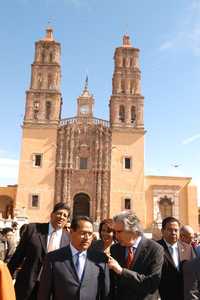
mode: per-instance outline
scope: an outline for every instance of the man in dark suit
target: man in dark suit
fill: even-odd
[[[104,253],[88,250],[91,244],[93,237],[93,226],[91,220],[87,217],[82,217],[81,216],[73,218],[71,225],[71,234],[70,245],[56,251],[49,253],[46,257],[44,267],[42,272],[40,285],[39,289],[38,300],[50,300],[52,295],[54,300],[62,300],[66,299],[75,300],[100,300],[107,299],[109,292],[109,271],[106,262],[107,257]]]
[[[160,279],[163,260],[163,249],[155,242],[143,236],[142,228],[139,220],[136,215],[129,211],[125,211],[114,217],[114,228],[116,237],[119,242],[111,247],[111,257],[109,258],[108,265],[111,270],[111,299],[118,300],[150,300],[157,299],[157,291]]]
[[[183,288],[182,267],[183,263],[187,260],[192,259],[195,255],[192,249],[192,246],[178,240],[179,238],[180,223],[176,218],[172,217],[166,217],[162,222],[162,239],[157,242],[163,247],[164,251],[164,262],[162,270],[162,274],[159,289],[161,300],[183,300]]]
[[[200,298],[200,258],[198,257],[196,257],[196,258],[192,260],[187,262],[183,265],[184,285],[184,300],[199,300]]]
[[[31,223],[26,226],[21,239],[13,256],[8,264],[9,269],[12,276],[17,270],[17,275],[15,284],[16,298],[18,300],[33,300],[37,299],[37,294],[41,270],[44,259],[46,253],[67,245],[69,242],[69,235],[62,229],[64,226],[69,216],[70,211],[68,206],[64,203],[59,202],[55,205],[50,217],[50,223]]]

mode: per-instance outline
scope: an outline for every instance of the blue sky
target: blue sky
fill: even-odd
[[[29,89],[31,65],[34,55],[34,42],[44,37],[44,32],[49,19],[54,29],[54,36],[62,45],[62,81],[63,109],[62,118],[76,115],[76,99],[81,93],[87,72],[89,76],[89,87],[95,98],[95,116],[104,119],[109,119],[108,105],[111,92],[113,65],[113,56],[115,48],[122,44],[122,35],[127,32],[131,36],[132,45],[141,49],[140,62],[142,74],[142,93],[145,98],[145,127],[147,131],[145,147],[145,172],[149,175],[170,175],[191,176],[200,187],[200,175],[199,171],[200,161],[200,128],[199,124],[200,100],[200,0],[170,0],[166,1],[158,0],[53,0],[0,0],[0,35],[1,39],[0,56],[1,65],[0,74],[0,185],[12,184],[17,182],[18,161],[20,153],[21,125],[23,120],[25,100],[25,90]],[[174,168],[173,164],[178,164],[179,168]]]

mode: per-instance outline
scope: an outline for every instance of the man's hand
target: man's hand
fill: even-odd
[[[123,269],[115,259],[110,256],[108,258],[108,265],[109,269],[111,269],[116,273],[120,275],[121,275]]]

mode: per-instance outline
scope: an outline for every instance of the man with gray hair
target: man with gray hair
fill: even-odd
[[[160,280],[164,253],[162,247],[152,240],[148,239],[144,237],[142,227],[139,220],[135,214],[130,211],[124,211],[113,218],[114,222],[114,228],[118,242],[118,243],[111,247],[111,257],[109,257],[108,265],[111,271],[111,300],[119,300],[121,299],[126,300],[153,300],[157,299],[157,292]]]

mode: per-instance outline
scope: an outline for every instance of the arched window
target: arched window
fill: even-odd
[[[123,93],[124,95],[125,91],[125,80],[123,78],[121,81],[121,93]]]
[[[126,58],[123,58],[123,67],[126,67]]]
[[[121,122],[125,122],[125,110],[124,105],[120,105],[119,110],[119,119]]]
[[[49,120],[50,120],[52,109],[52,105],[51,101],[46,101],[46,119]]]
[[[130,93],[133,94],[134,94],[134,81],[132,79],[130,82]]]
[[[50,72],[48,75],[48,89],[52,89],[53,87],[53,80],[52,75]]]
[[[36,100],[36,101],[33,102],[33,117],[36,121],[38,119],[38,115],[40,106],[40,102]]]
[[[49,62],[52,63],[53,61],[53,56],[52,52],[50,52],[49,57]]]
[[[131,123],[134,124],[136,119],[136,111],[135,106],[132,106],[131,109]]]
[[[45,61],[45,50],[42,51],[41,60],[43,64]]]
[[[38,73],[37,78],[37,85],[38,89],[41,89],[42,87],[42,74],[40,73]]]

